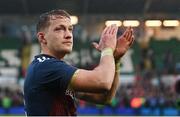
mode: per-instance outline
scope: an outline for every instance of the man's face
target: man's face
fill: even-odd
[[[47,46],[51,53],[52,52],[54,54],[66,54],[71,52],[72,51],[73,43],[73,34],[72,36],[73,27],[71,23],[71,20],[69,18],[63,17],[62,16],[57,18],[52,16],[53,19],[50,20],[50,24],[46,31],[45,36],[46,41],[47,39]]]

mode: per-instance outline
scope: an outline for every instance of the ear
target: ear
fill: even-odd
[[[37,35],[37,37],[40,43],[45,44],[47,44],[47,42],[45,38],[45,34],[42,32],[38,32]]]

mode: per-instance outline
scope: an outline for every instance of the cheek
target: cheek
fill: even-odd
[[[49,35],[47,38],[47,46],[50,47],[54,46],[55,42],[56,44],[56,39],[53,35]]]
[[[58,35],[54,34],[50,35],[48,37],[48,42],[51,43],[56,43],[58,40]]]
[[[55,33],[51,33],[53,34],[49,34],[47,37],[47,45],[52,48],[60,47],[61,45],[61,43],[63,39],[63,34],[57,33],[59,34]]]

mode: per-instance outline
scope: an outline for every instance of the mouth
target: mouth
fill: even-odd
[[[63,42],[63,44],[70,45],[72,45],[72,42],[68,41],[67,42]]]

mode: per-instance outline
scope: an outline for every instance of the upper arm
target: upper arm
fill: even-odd
[[[50,60],[48,61],[48,60],[43,63],[40,63],[40,66],[39,64],[38,69],[39,69],[36,75],[40,78],[38,82],[39,82],[40,86],[41,86],[47,89],[48,90],[50,90],[54,92],[64,92],[67,88],[70,81],[74,73],[77,69],[78,68],[75,68],[63,62],[54,60]]]

